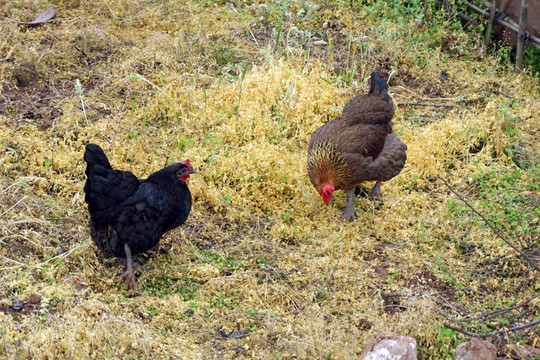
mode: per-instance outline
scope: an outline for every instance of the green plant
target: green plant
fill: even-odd
[[[454,350],[462,341],[458,337],[456,331],[441,326],[439,329],[439,333],[437,337],[438,346],[437,347],[440,358],[451,358]]]
[[[387,277],[385,281],[387,284],[391,282],[392,280],[397,278],[399,274],[399,270],[397,269],[390,269],[389,271],[389,275]]]
[[[226,295],[222,293],[220,293],[216,295],[214,300],[212,302],[211,307],[220,309],[229,305],[229,303],[226,298]]]
[[[145,292],[149,294],[161,297],[167,297],[176,295],[181,296],[184,301],[195,299],[196,292],[199,288],[201,284],[194,279],[195,278],[188,277],[180,279],[174,279],[162,276],[153,280],[147,279],[145,280],[144,285]]]
[[[187,147],[191,146],[196,142],[191,138],[186,137],[183,135],[181,135],[178,140],[177,146],[180,153],[184,152]]]
[[[540,172],[540,167],[536,166],[526,170],[516,169],[512,171],[489,171],[470,176],[477,190],[479,198],[476,205],[478,209],[494,227],[504,235],[518,242],[522,248],[533,248],[540,252],[537,239],[540,235],[540,230],[535,224],[536,220],[540,214],[540,210],[526,193],[533,191],[538,191],[537,179]],[[474,217],[472,211],[462,203],[450,198],[447,203],[447,209],[452,218],[457,219]],[[459,223],[460,227],[467,229],[467,234],[472,232],[470,220]],[[475,227],[482,227],[486,225],[482,220],[476,219]]]
[[[231,256],[227,256],[225,259],[224,266],[228,269],[232,270],[236,270],[240,269],[244,267],[244,262],[237,259]]]
[[[266,259],[257,259],[256,262],[259,268],[262,269],[268,269],[272,267],[272,265],[270,261]]]
[[[352,38],[353,37],[349,38],[349,43],[347,55],[347,59],[345,65],[345,70],[342,76],[343,81],[349,86],[354,78],[358,69],[359,64],[362,59],[358,60],[356,59],[357,47],[355,42],[353,42]],[[363,46],[360,42],[360,49],[363,49]]]
[[[246,63],[243,68],[242,74],[240,80],[240,86],[238,98],[238,103],[236,111],[236,116],[237,120],[239,120],[240,114],[240,109],[242,94],[243,84],[248,68],[248,64]]]
[[[147,311],[153,316],[157,316],[160,312],[160,310],[156,308],[153,304],[148,304],[146,307]]]
[[[215,61],[218,66],[222,67],[231,64],[235,63],[235,60],[238,54],[235,50],[231,49],[228,45],[218,45],[213,48],[210,57]]]

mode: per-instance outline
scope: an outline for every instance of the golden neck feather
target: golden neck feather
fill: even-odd
[[[312,148],[308,155],[307,168],[308,176],[315,187],[319,190],[319,188],[329,183],[335,186],[337,189],[347,182],[351,174],[350,168],[342,155],[330,144],[325,143],[321,143]]]

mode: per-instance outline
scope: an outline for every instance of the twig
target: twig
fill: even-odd
[[[15,268],[28,266],[28,265],[13,259],[0,255],[0,257],[4,259],[6,261],[14,263],[19,265],[14,267],[4,268],[0,268],[0,270],[10,269]]]
[[[457,331],[471,337],[479,338],[488,337],[492,336],[492,334],[485,333],[481,334],[477,334],[472,332],[470,332],[459,327],[456,327],[446,323],[442,324],[447,328],[451,330]]]
[[[462,240],[469,235],[477,231],[487,228],[488,227],[487,225],[485,226],[478,227],[469,231],[467,231],[460,236],[460,240]],[[470,224],[470,219],[467,225],[467,226],[467,228]]]
[[[257,47],[259,46],[258,42],[256,38],[252,32],[249,28],[249,26],[245,24],[244,23],[245,28],[246,28],[253,39]]]
[[[415,191],[419,191],[421,189],[430,187],[434,185],[443,185],[441,184],[438,183],[434,184],[428,184],[422,185],[415,187],[409,188],[410,191],[414,190]]]
[[[32,265],[20,262],[16,260],[0,255],[0,257],[7,261],[9,261],[18,264],[17,266],[4,268],[0,268],[2,271],[11,269],[16,268],[24,267],[32,269],[42,269],[44,265],[54,260],[61,258],[65,258],[67,257],[76,250],[88,247],[88,243],[84,243],[75,246],[70,250],[64,253],[55,256],[36,265]]]
[[[16,206],[27,198],[27,196],[23,196],[20,200],[5,211],[1,214],[0,213],[0,217],[1,217],[7,213]]]
[[[336,270],[340,260],[342,252],[342,249],[344,242],[342,239],[341,244],[339,250],[338,256],[336,262],[330,275],[328,279],[324,285],[319,291],[316,296],[317,299],[321,293],[326,289],[330,282]]]
[[[513,97],[509,95],[498,90],[492,89],[487,86],[487,83],[485,87],[486,89],[486,90],[493,93],[502,95],[508,98],[512,99]]]
[[[499,231],[495,229],[491,223],[479,212],[475,208],[471,206],[463,196],[457,192],[450,186],[446,180],[438,176],[434,176],[432,177],[428,177],[427,180],[441,180],[447,186],[449,190],[453,193],[463,202],[475,213],[482,218],[482,219],[492,230],[500,239],[516,251],[525,259],[529,262],[529,264],[537,270],[540,271],[540,266],[537,264],[522,251],[501,235]]]
[[[518,326],[509,329],[498,331],[501,333],[505,331],[517,331],[532,327],[536,325],[540,324],[540,320],[537,320],[532,322]]]
[[[525,305],[531,301],[539,296],[540,296],[540,293],[531,297],[518,305],[517,305],[503,309],[501,309],[497,310],[485,315],[480,316],[473,318],[468,318],[461,320],[456,320],[459,322],[469,322],[479,320],[485,320],[504,314],[513,310],[515,310]]]
[[[387,82],[389,84],[393,76],[398,73],[395,69],[392,69],[392,70],[389,75]]]
[[[469,336],[479,338],[486,338],[491,337],[502,334],[508,332],[514,332],[518,331],[535,326],[540,324],[540,319],[535,321],[507,329],[499,330],[489,333],[473,333],[459,327],[455,327],[449,324],[444,324],[445,327],[452,330],[457,331]]]
[[[23,184],[24,185],[28,185],[23,183],[32,181],[45,180],[47,179],[40,177],[35,177],[29,176],[27,177],[21,177],[17,178],[15,182],[14,182],[10,185],[4,189],[0,190],[0,193],[2,193],[6,192],[13,187],[19,185]]]
[[[165,95],[171,99],[174,99],[171,95],[164,90],[159,87],[141,75],[140,74],[137,74],[133,75],[133,78],[145,81],[147,83],[156,89],[160,91],[165,94]]]
[[[130,89],[128,87],[128,90],[122,107],[120,113],[119,118],[116,125],[115,130],[113,134],[109,143],[109,151],[111,150],[112,146],[112,144],[117,133],[125,108],[130,93]]]
[[[78,47],[75,45],[73,45],[75,49],[76,49],[82,53],[85,57],[87,59],[89,59],[89,57],[87,53],[82,49]],[[87,66],[88,64],[89,60],[88,62],[87,60]]]
[[[78,95],[81,101],[81,104],[85,121],[86,125],[88,125],[88,121],[86,112],[85,107],[83,96],[84,89],[83,89],[79,79],[76,79],[74,86],[75,93]],[[78,126],[78,121],[77,124]]]
[[[427,295],[427,293],[414,293],[416,292],[409,293],[397,292],[385,293],[381,291],[381,296],[384,300],[391,297],[414,297]]]
[[[465,292],[466,294],[475,293],[479,294],[483,296],[489,296],[489,295],[475,289],[471,288],[456,288],[454,289],[448,289],[440,291],[432,292],[413,292],[409,293],[401,292],[393,292],[387,293],[381,292],[381,296],[385,299],[391,297],[424,297],[428,296],[429,297],[448,293],[461,292]]]
[[[414,102],[416,103],[408,102],[400,102],[396,104],[399,106],[425,106],[444,107],[452,107],[456,106],[456,104],[452,104],[434,103],[426,103]]]
[[[39,219],[19,219],[21,220],[10,221],[6,222],[8,223],[8,226],[20,224],[25,223],[35,223],[50,226],[52,225],[50,221]]]
[[[492,3],[489,14],[488,23],[485,35],[484,48],[485,52],[489,48],[489,44],[491,40],[491,37],[492,27],[495,15],[496,9],[496,0],[493,0]]]
[[[517,74],[522,73],[523,69],[524,47],[526,42],[528,43],[527,38],[528,33],[526,31],[528,18],[528,14],[529,0],[521,0],[520,14],[519,18],[518,41],[517,39],[516,57],[515,68],[514,72]]]

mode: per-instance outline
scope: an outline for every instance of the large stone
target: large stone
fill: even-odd
[[[511,345],[506,345],[506,348],[505,348],[507,355],[514,359],[535,360],[540,359],[540,348],[534,348],[528,345],[524,344],[523,345],[517,344],[513,344]]]
[[[495,346],[489,342],[484,340],[480,340],[476,338],[473,338],[470,340],[460,344],[455,350],[453,356],[453,360],[495,360],[496,358],[497,350]]]
[[[368,341],[364,348],[360,357],[361,360],[417,360],[417,345],[415,339],[405,336],[401,336],[393,334],[376,333],[373,338]]]

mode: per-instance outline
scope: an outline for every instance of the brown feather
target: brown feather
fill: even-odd
[[[308,176],[319,193],[324,185],[332,184],[336,190],[340,189],[348,191],[363,181],[386,181],[399,174],[406,161],[406,145],[393,135],[391,120],[394,114],[393,102],[388,94],[388,85],[372,72],[371,85],[369,93],[365,95],[359,95],[350,100],[345,106],[341,117],[327,123],[312,134],[308,148]]]

